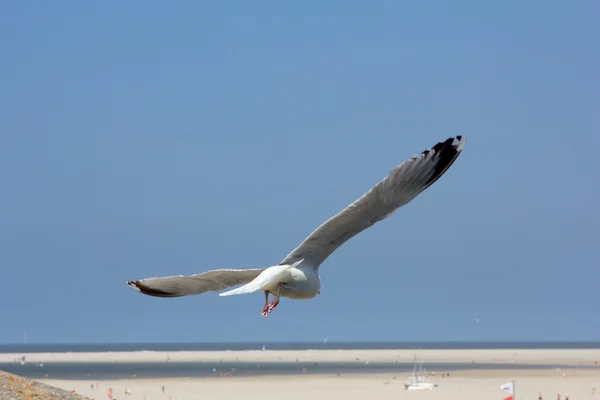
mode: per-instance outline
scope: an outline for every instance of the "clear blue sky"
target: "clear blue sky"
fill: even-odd
[[[1,2],[0,7],[0,343],[19,342],[27,330],[29,342],[308,341],[332,340],[594,340],[600,331],[599,202],[600,54],[599,2],[591,0],[567,3],[558,1],[458,2],[232,2]],[[261,318],[263,294],[219,298],[216,294],[162,300],[141,295],[125,285],[128,279],[199,272],[219,268],[259,268],[276,264],[322,222],[362,194],[399,162],[457,133],[469,138],[462,155],[442,179],[397,214],[347,242],[321,266],[322,294],[311,301],[284,300],[268,319]]]

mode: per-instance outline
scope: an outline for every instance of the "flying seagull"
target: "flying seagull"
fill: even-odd
[[[401,163],[367,192],[340,212],[323,223],[277,265],[261,269],[219,269],[188,276],[173,276],[149,278],[126,282],[133,288],[146,295],[158,297],[177,297],[202,294],[208,291],[218,291],[239,285],[243,286],[218,294],[224,296],[253,293],[260,290],[264,292],[265,303],[261,314],[265,317],[275,309],[281,297],[306,300],[314,298],[320,291],[319,267],[334,251],[351,238],[380,221],[388,217],[399,208],[407,204],[441,177],[454,162],[461,152],[466,141],[465,137],[457,136],[438,143],[430,149],[408,159]],[[275,296],[269,303],[269,295]]]

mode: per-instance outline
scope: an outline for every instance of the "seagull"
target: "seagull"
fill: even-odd
[[[198,295],[210,291],[221,291],[236,286],[240,287],[220,293],[219,296],[247,294],[263,290],[265,301],[261,315],[267,317],[277,306],[282,298],[305,300],[311,299],[320,294],[321,284],[319,273],[319,267],[333,252],[347,241],[359,233],[391,215],[398,209],[411,201],[440,178],[454,162],[463,149],[466,138],[457,135],[439,143],[415,156],[406,160],[391,170],[387,176],[337,214],[324,222],[278,264],[267,268],[257,269],[218,269],[187,276],[180,275],[148,278],[126,282],[129,286],[146,295],[165,298]],[[274,296],[273,300],[269,303],[269,295]]]

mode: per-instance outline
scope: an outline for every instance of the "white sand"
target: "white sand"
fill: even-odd
[[[416,399],[463,400],[494,399],[501,400],[507,393],[500,391],[500,385],[514,379],[517,393],[516,399],[537,400],[538,393],[542,393],[544,399],[556,399],[559,392],[565,400],[565,395],[569,394],[569,400],[592,399],[600,399],[600,373],[596,371],[577,371],[562,378],[556,371],[494,371],[488,374],[477,371],[461,371],[448,378],[435,377],[431,380],[440,386],[430,391],[406,391],[403,384],[408,375],[391,374],[381,375],[302,376],[250,377],[235,377],[183,379],[130,380],[102,381],[98,389],[90,389],[89,382],[75,381],[43,380],[47,384],[76,392],[94,399],[107,399],[107,388],[113,388],[113,398],[119,399],[144,400],[250,399],[265,400],[300,400],[343,399],[354,400]],[[130,395],[123,394],[126,388],[132,389]],[[165,394],[162,393],[161,385],[165,385]],[[592,396],[595,386],[599,392]]]
[[[164,362],[169,356],[171,361],[182,362],[280,362],[339,362],[361,361],[380,362],[413,362],[414,353],[412,350],[268,350],[264,351],[201,351],[159,352],[151,351],[129,352],[55,353],[25,353],[28,362],[41,363],[54,362]],[[552,364],[600,366],[600,349],[533,349],[500,349],[496,350],[419,350],[419,356],[424,363],[443,362],[465,363],[463,362],[535,364]],[[22,353],[0,353],[0,362],[11,362],[23,355]]]

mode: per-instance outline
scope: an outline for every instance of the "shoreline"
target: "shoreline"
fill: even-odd
[[[412,375],[412,371],[398,372],[346,372],[339,374],[332,372],[304,373],[277,375],[255,375],[251,374],[245,375],[240,374],[222,375],[209,375],[198,377],[135,377],[131,376],[122,378],[99,379],[95,378],[86,380],[82,379],[60,378],[25,378],[46,383],[55,381],[84,382],[88,381],[109,383],[128,382],[148,383],[159,380],[166,381],[198,381],[229,382],[233,380],[255,381],[276,380],[309,380],[336,379],[343,377],[350,379],[368,380],[391,379],[395,378],[403,382]],[[588,369],[582,368],[559,370],[552,368],[534,369],[518,368],[511,369],[496,369],[490,370],[468,369],[453,371],[448,375],[444,375],[444,371],[438,371],[435,375],[429,371],[425,373],[428,379],[433,380],[437,383],[457,379],[477,379],[500,378],[507,376],[523,377],[551,377],[555,378],[600,377],[600,369]],[[561,374],[566,371],[565,377]],[[600,388],[600,380],[597,388]],[[0,372],[8,373],[1,370]]]

